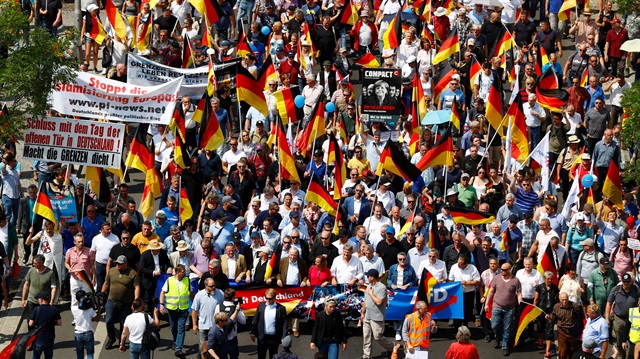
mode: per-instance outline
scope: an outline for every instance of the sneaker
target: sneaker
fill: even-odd
[[[544,356],[545,359],[549,359],[551,358],[551,354],[550,352],[546,352]]]
[[[105,345],[105,348],[108,350],[112,349],[114,342],[115,344],[115,339],[108,339]]]
[[[176,350],[174,354],[177,357],[183,357],[183,353],[182,350]]]
[[[401,341],[402,339],[401,335],[400,334],[396,334],[395,336],[395,340],[397,341]]]
[[[486,337],[485,335],[485,343],[490,343],[491,341],[491,336],[487,335]]]
[[[500,349],[501,347],[501,341],[496,339],[495,343],[494,344],[494,348],[496,349]]]
[[[509,356],[510,354],[509,350],[507,349],[503,349],[503,356]]]
[[[544,348],[543,341],[542,339],[538,339],[537,346],[538,349],[542,349]]]
[[[99,73],[104,76],[107,74],[107,70],[106,68],[104,69]],[[97,68],[96,71],[97,72],[98,72]]]
[[[72,326],[75,326],[76,324],[76,320],[73,320],[71,323]]]

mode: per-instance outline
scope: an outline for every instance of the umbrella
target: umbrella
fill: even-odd
[[[422,121],[422,125],[427,125],[442,124],[450,121],[451,114],[451,110],[439,110],[435,111],[431,111],[426,114]]]
[[[620,49],[620,50],[630,52],[640,52],[640,39],[636,39],[632,40],[629,40],[623,43]]]

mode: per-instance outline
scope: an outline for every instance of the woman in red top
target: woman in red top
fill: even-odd
[[[309,272],[309,286],[319,286],[324,287],[331,283],[332,277],[330,269],[327,266],[327,261],[326,257],[320,255],[315,258],[315,264],[310,267]]]
[[[469,329],[465,326],[460,326],[456,335],[457,342],[452,343],[449,349],[446,354],[446,359],[479,359],[480,357],[477,349],[474,344],[470,344],[470,333]]]

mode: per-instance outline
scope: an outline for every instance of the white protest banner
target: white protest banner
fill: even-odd
[[[199,99],[205,91],[208,79],[208,66],[203,66],[189,69],[175,68],[164,65],[143,57],[130,53],[127,60],[127,83],[142,86],[154,86],[169,82],[181,76],[185,77],[179,92],[180,96],[188,96],[194,100]],[[240,59],[235,59],[219,64],[214,64],[214,69],[218,81],[222,81],[225,75],[223,69],[231,70],[235,77],[235,67],[240,61]]]
[[[66,115],[79,116],[90,118],[142,123],[163,124],[169,124],[173,113],[179,89],[183,80],[182,76],[165,84],[151,87],[127,84],[84,72],[78,72],[73,83],[66,84],[60,83],[56,84],[49,98],[54,110]]]
[[[52,117],[37,119],[28,116],[26,120],[26,128],[24,134],[23,158],[50,162],[67,163],[106,168],[120,168],[125,129],[124,124],[80,120]]]

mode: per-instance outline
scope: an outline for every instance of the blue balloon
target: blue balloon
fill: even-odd
[[[325,110],[329,113],[333,113],[335,110],[335,104],[331,102],[328,102],[325,107]]]
[[[263,26],[261,30],[261,33],[265,36],[270,34],[271,30],[268,26]]]
[[[305,103],[305,98],[301,95],[297,95],[294,100],[294,103],[297,108],[300,108],[304,107]]]
[[[592,175],[591,174],[587,174],[583,176],[582,180],[582,184],[584,187],[585,188],[589,188],[593,185],[594,179]]]

